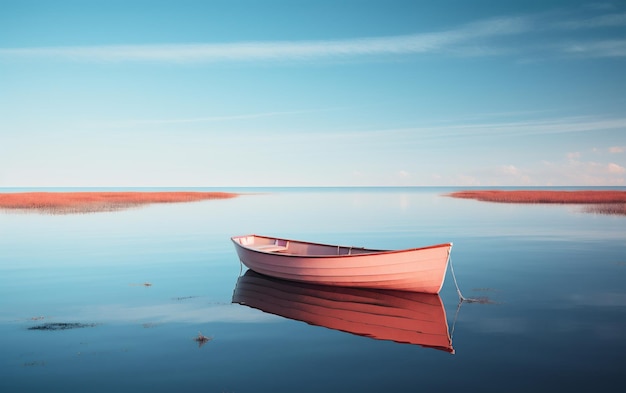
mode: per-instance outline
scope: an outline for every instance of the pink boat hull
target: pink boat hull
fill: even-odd
[[[449,259],[452,243],[439,244],[427,247],[393,251],[379,250],[329,245],[254,235],[232,237],[238,255],[242,263],[253,271],[270,276],[288,280],[326,285],[382,289],[389,289],[437,294],[442,287]]]

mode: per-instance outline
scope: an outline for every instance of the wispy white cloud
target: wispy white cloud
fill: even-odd
[[[568,160],[567,162],[544,161],[541,167],[537,170],[536,177],[543,179],[549,185],[575,185],[598,186],[623,186],[626,182],[624,176],[626,169],[614,163],[606,163],[591,161]]]
[[[520,172],[518,168],[513,165],[505,165],[500,167],[500,171],[504,174],[509,175],[518,175]]]
[[[410,172],[409,172],[405,170],[401,170],[398,172],[398,176],[401,178],[407,178],[411,176]]]
[[[518,186],[523,185],[534,186],[626,186],[626,169],[618,165],[608,165],[595,162],[559,162],[545,161],[539,166],[532,164],[517,168],[517,173],[510,173],[505,166],[489,168],[481,168],[467,169],[464,173],[450,176],[443,176],[439,175],[431,177],[431,182],[436,185],[481,186]]]
[[[581,157],[581,153],[579,152],[571,152],[567,154],[567,158],[570,160],[575,160],[580,158]]]
[[[622,174],[626,173],[626,168],[614,163],[609,163],[607,167],[608,172],[612,174]]]
[[[142,125],[167,125],[174,124],[197,123],[205,123],[255,119],[302,114],[335,110],[337,109],[321,109],[317,110],[283,111],[228,115],[181,118],[161,119],[155,119],[133,120],[121,121],[104,124],[108,126],[119,127],[124,127]]]
[[[462,186],[480,186],[481,184],[477,177],[469,175],[464,174],[460,174],[455,176],[451,183],[452,184],[456,184]]]
[[[454,29],[444,31],[409,35],[321,41],[287,41],[198,44],[144,45],[85,46],[75,47],[0,48],[0,58],[52,58],[66,60],[96,61],[109,62],[144,61],[183,63],[233,61],[294,60],[304,60],[320,58],[341,58],[359,56],[395,55],[441,52],[475,39],[504,36],[528,31],[531,27],[526,19],[521,17],[510,17],[485,20],[467,24]]]
[[[560,22],[561,15],[550,13],[519,16],[506,16],[467,23],[444,30],[405,35],[346,39],[309,41],[258,41],[223,43],[193,43],[137,45],[70,46],[19,48],[0,48],[0,59],[41,58],[55,59],[67,61],[122,62],[210,63],[236,61],[296,61],[352,59],[362,57],[395,56],[417,54],[443,54],[455,56],[472,57],[511,55],[526,55],[542,57],[554,57],[556,53],[586,57],[626,57],[626,40],[620,39],[623,35],[615,35],[616,39],[589,40],[579,41],[563,40],[561,33],[595,29],[616,29],[626,26],[626,13],[607,13],[600,15],[580,16]],[[500,39],[510,36],[520,36],[528,42],[505,43]]]
[[[559,22],[554,25],[555,28],[570,29],[586,29],[608,27],[626,26],[626,13],[620,13],[616,14],[609,14],[580,19],[576,19]]]
[[[614,154],[623,153],[626,149],[626,147],[622,146],[611,146],[613,147],[609,147],[608,152]]]
[[[372,131],[376,133],[417,134],[423,137],[449,138],[454,137],[474,137],[498,135],[515,135],[519,136],[532,135],[589,132],[604,130],[626,129],[626,118],[604,118],[582,117],[566,117],[564,118],[557,118],[527,121],[497,122],[486,123],[480,122],[464,122],[439,126],[428,127],[428,126]]]
[[[600,41],[591,41],[572,43],[563,45],[562,50],[565,53],[573,55],[588,57],[626,57],[626,40],[604,40]]]
[[[531,33],[539,33],[531,43],[518,51],[520,55],[530,56],[522,61],[530,63],[543,59],[548,59],[556,57],[594,58],[621,57],[626,57],[626,42],[623,38],[626,25],[626,12],[605,12],[614,10],[613,8],[593,7],[588,9],[572,11],[578,13],[575,17],[563,12],[537,14],[529,18],[537,29]],[[591,30],[595,30],[594,34],[590,34]]]
[[[614,163],[606,163],[590,161],[582,161],[568,158],[567,160],[551,161],[543,161],[539,163],[527,163],[520,165],[506,165],[490,167],[466,169],[464,174],[455,178],[444,178],[432,179],[438,184],[477,185],[481,186],[504,185],[513,186],[517,185],[542,186],[570,186],[574,185],[585,186],[623,186],[626,182],[626,168]]]
[[[389,145],[392,149],[405,148],[414,148],[410,141],[422,142],[426,140],[443,140],[447,142],[454,140],[515,136],[519,137],[552,134],[594,133],[599,131],[616,130],[626,130],[626,118],[609,118],[580,116],[572,117],[552,118],[526,121],[492,122],[466,121],[466,119],[454,120],[447,119],[450,123],[441,125],[417,125],[412,127],[396,128],[352,129],[336,129],[332,131],[311,129],[306,132],[286,134],[282,131],[270,131],[262,137],[272,136],[279,137],[283,143],[289,140],[299,144],[304,143],[325,141],[331,144],[335,144],[347,141],[359,140],[361,146],[370,145],[374,148],[379,150]],[[569,152],[568,159],[575,160],[581,157],[581,152]],[[260,136],[250,135],[249,139],[255,142]]]
[[[499,185],[504,186],[525,185],[529,185],[533,184],[533,180],[528,173],[528,169],[515,165],[510,164],[506,165],[500,165],[491,167],[465,168],[464,173],[455,175],[453,177],[434,179],[438,184],[457,184],[467,186],[488,186]]]
[[[607,2],[594,2],[586,4],[582,7],[586,10],[597,11],[612,11],[616,9],[617,8],[615,4]]]

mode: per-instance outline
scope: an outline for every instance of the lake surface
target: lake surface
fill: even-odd
[[[151,206],[116,212],[70,215],[0,213],[0,392],[71,391],[110,392],[357,392],[472,391],[480,392],[595,391],[623,384],[626,347],[626,217],[583,213],[578,206],[495,204],[441,196],[454,189],[420,188],[293,189],[220,189],[249,193],[233,199]],[[418,345],[369,338],[274,315],[231,301],[239,277],[244,273],[229,237],[251,233],[381,249],[409,248],[453,241],[452,262],[463,296],[487,298],[489,303],[460,303],[450,271],[440,293],[455,354]],[[211,339],[202,345],[193,340],[200,332]],[[29,329],[46,325],[74,328],[54,330]]]

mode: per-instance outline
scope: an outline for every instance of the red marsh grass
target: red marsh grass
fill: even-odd
[[[224,199],[236,197],[238,194],[222,192],[29,192],[25,193],[6,193],[0,194],[0,209],[27,212],[33,212],[49,214],[64,214],[101,212],[122,210],[157,203],[172,203],[191,202],[212,199]]]
[[[458,198],[473,199],[481,201],[503,203],[547,204],[577,204],[586,205],[583,211],[592,213],[605,214],[626,215],[626,191],[604,190],[600,191],[596,190],[564,191],[538,190],[510,190],[505,191],[501,190],[479,190],[475,191],[460,191],[447,194],[447,196]]]

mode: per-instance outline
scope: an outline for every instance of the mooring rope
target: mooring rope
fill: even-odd
[[[459,302],[456,309],[454,316],[452,325],[450,331],[450,340],[453,341],[454,332],[457,319],[461,306],[465,302],[480,302],[480,299],[468,298],[464,297],[461,292],[455,275],[451,257],[449,257],[449,261],[450,269],[456,289],[459,298]]]
[[[455,275],[451,257],[449,257],[449,261],[450,269],[456,289],[459,298],[459,302],[456,309],[454,316],[452,325],[450,331],[450,340],[454,339],[453,338],[455,327],[461,306],[464,302],[473,303],[489,303],[491,302],[487,299],[471,298],[467,298],[463,296],[461,292]]]
[[[450,332],[450,340],[452,341],[453,339],[455,327],[458,315],[463,302],[464,301],[460,300],[457,306],[452,325]]]
[[[470,298],[466,298],[462,295],[455,275],[451,257],[449,257],[449,261],[450,269],[456,289],[458,295],[461,303],[464,302],[480,302],[480,299]]]
[[[465,301],[466,299],[462,294],[458,285],[458,283],[455,275],[451,257],[449,257],[449,263],[451,272],[456,289],[458,295],[461,302]]]

